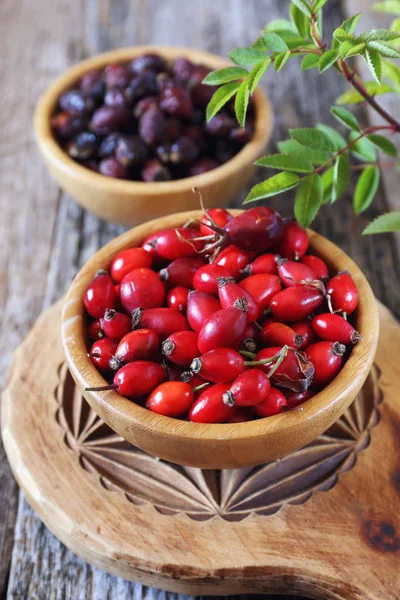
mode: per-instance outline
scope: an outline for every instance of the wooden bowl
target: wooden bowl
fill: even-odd
[[[130,226],[179,211],[198,208],[198,198],[191,192],[194,185],[202,191],[205,205],[209,207],[225,205],[246,185],[254,170],[253,162],[262,155],[271,134],[272,116],[270,103],[260,87],[254,94],[256,120],[254,136],[231,160],[213,170],[197,176],[166,182],[138,182],[110,178],[94,172],[72,160],[56,141],[51,128],[51,119],[61,94],[74,86],[81,76],[91,69],[104,67],[109,64],[128,61],[139,55],[153,52],[158,53],[169,61],[181,56],[214,69],[230,66],[229,62],[213,54],[186,48],[158,46],[138,46],[102,53],[79,63],[57,78],[42,95],[36,107],[34,117],[34,132],[40,151],[51,174],[59,185],[81,205],[105,220],[111,220]]]
[[[114,430],[134,445],[151,454],[172,462],[195,467],[216,469],[241,467],[269,462],[305,446],[330,427],[350,405],[360,390],[371,368],[376,351],[379,329],[378,313],[373,293],[364,275],[353,261],[334,244],[316,233],[309,231],[311,250],[325,260],[332,271],[348,270],[356,282],[360,296],[356,327],[364,339],[352,349],[350,357],[339,374],[327,387],[301,406],[301,410],[293,410],[271,417],[237,424],[198,424],[158,415],[119,395],[116,391],[96,392],[86,392],[85,388],[105,385],[105,381],[88,356],[85,342],[83,297],[85,289],[100,268],[108,268],[113,257],[122,250],[141,244],[150,233],[168,227],[180,226],[192,218],[201,218],[201,211],[192,211],[154,220],[134,228],[118,237],[103,247],[88,261],[75,278],[67,295],[62,316],[62,336],[65,355],[72,375],[83,395],[99,416]]]

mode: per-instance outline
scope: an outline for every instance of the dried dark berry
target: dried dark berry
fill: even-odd
[[[230,131],[229,135],[229,139],[238,144],[242,146],[249,142],[253,135],[254,131],[252,125],[246,123],[245,127],[241,128],[242,127],[236,127]]]
[[[121,136],[117,144],[115,155],[120,163],[127,167],[139,165],[146,161],[148,157],[148,148],[139,136],[133,136],[129,137]]]
[[[182,130],[182,125],[180,121],[176,119],[167,119],[164,133],[164,137],[167,142],[172,142],[176,140],[181,134]]]
[[[197,145],[189,138],[183,136],[179,138],[171,145],[170,160],[173,164],[188,164],[194,162],[197,158],[199,154],[199,150]]]
[[[202,124],[204,121],[204,114],[205,112],[203,108],[198,108],[194,107],[192,114],[190,118],[190,122],[194,124]]]
[[[163,143],[156,147],[156,153],[158,157],[163,163],[167,163],[170,162],[170,157],[171,147],[169,143]]]
[[[194,67],[192,63],[187,59],[182,57],[178,57],[174,62],[172,70],[172,73],[175,80],[176,81],[182,84],[188,82],[191,75]]]
[[[219,166],[219,162],[214,159],[206,157],[203,157],[190,166],[189,171],[189,175],[192,176],[199,175],[211,170]]]
[[[193,108],[189,90],[178,86],[171,87],[165,87],[160,94],[161,99],[160,104],[161,109],[168,114],[185,119],[190,118]]]
[[[84,115],[73,114],[68,112],[62,112],[57,114],[52,117],[51,123],[53,130],[58,137],[62,139],[68,139],[73,137],[77,134],[85,129],[87,125],[87,117]]]
[[[90,160],[82,161],[81,165],[95,172],[98,172],[99,168],[98,169],[99,166],[96,160],[94,159],[88,159]]]
[[[125,91],[126,97],[133,103],[144,97],[158,94],[158,83],[156,74],[152,71],[145,71],[137,75],[130,83],[127,87]]]
[[[196,124],[191,124],[184,129],[183,135],[188,138],[192,140],[198,147],[200,151],[205,151],[207,144],[202,127]]]
[[[62,94],[59,100],[59,105],[62,111],[67,111],[72,113],[81,114],[92,111],[95,106],[93,99],[89,96],[85,96],[82,91],[76,89],[72,89]]]
[[[152,146],[158,143],[162,140],[165,127],[165,117],[160,109],[155,105],[151,105],[142,115],[139,120],[139,131],[140,135],[146,144]]]
[[[91,70],[84,74],[80,82],[80,88],[83,93],[90,96],[97,101],[102,100],[105,92],[105,84],[103,78],[102,72],[98,70]]]
[[[208,134],[215,137],[223,137],[227,136],[236,125],[236,121],[225,112],[222,111],[214,117],[206,124],[205,128]]]
[[[157,159],[152,159],[147,162],[141,172],[143,180],[149,182],[163,181],[167,181],[171,179],[170,173],[166,167]]]
[[[133,73],[140,73],[146,70],[151,70],[155,72],[160,72],[166,70],[166,64],[164,58],[156,54],[148,54],[137,57],[131,63],[131,68]]]
[[[188,85],[191,90],[191,96],[194,103],[195,104],[202,107],[206,107],[208,103],[217,89],[217,87],[213,86],[204,85],[202,82],[207,75],[209,74],[210,70],[206,67],[201,65],[197,65],[193,70],[189,79]]]
[[[106,91],[104,101],[105,105],[113,107],[125,107],[130,105],[131,101],[127,97],[124,90],[120,88],[112,88]]]
[[[110,157],[115,153],[118,142],[120,138],[121,134],[116,132],[113,132],[106,136],[101,143],[99,147],[98,154],[101,157]]]
[[[215,147],[215,156],[218,161],[222,163],[226,162],[231,159],[235,155],[235,151],[232,147],[232,145],[227,142],[223,140],[217,140]]]
[[[133,114],[138,120],[142,115],[150,106],[159,104],[158,103],[157,98],[154,96],[149,96],[142,98],[136,105],[133,110]]]
[[[80,133],[72,140],[68,143],[67,147],[67,151],[70,156],[75,159],[80,160],[86,160],[94,156],[97,148],[98,142],[96,135],[87,131],[85,131]]]
[[[99,135],[106,135],[116,130],[119,131],[123,130],[129,123],[130,117],[130,113],[128,109],[124,107],[118,107],[102,106],[95,111],[89,125],[90,130]]]
[[[197,85],[202,83],[205,78],[211,71],[212,70],[208,68],[203,65],[194,65],[190,77],[188,81],[188,86],[192,88]]]
[[[127,179],[127,172],[125,167],[115,158],[111,157],[112,158],[105,158],[100,162],[99,167],[99,172],[105,176],[117,178],[122,179]]]
[[[107,88],[122,87],[127,86],[132,76],[129,69],[126,65],[118,64],[109,65],[105,68],[104,73],[104,77]]]

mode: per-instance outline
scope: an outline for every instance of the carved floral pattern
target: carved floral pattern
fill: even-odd
[[[334,487],[340,473],[347,471],[355,465],[358,452],[366,448],[370,440],[370,430],[378,423],[379,415],[377,407],[381,400],[378,372],[376,366],[372,371],[362,391],[348,410],[328,431],[306,447],[284,458],[261,466],[232,470],[213,471],[175,465],[155,458],[133,446],[111,430],[93,411],[79,392],[65,364],[59,370],[60,382],[56,392],[58,404],[57,419],[64,432],[65,441],[69,448],[78,454],[80,463],[83,469],[96,475],[104,488],[123,494],[131,502],[137,504],[152,504],[160,513],[168,515],[182,512],[196,520],[207,520],[216,516],[231,521],[241,520],[253,513],[264,515],[275,514],[284,504],[301,504],[307,501],[315,491],[326,491]]]

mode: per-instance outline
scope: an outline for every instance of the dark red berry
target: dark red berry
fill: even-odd
[[[208,226],[211,225],[211,221],[219,227],[224,228],[227,224],[227,223],[233,219],[233,217],[226,209],[220,208],[214,208],[207,210],[207,213],[201,218],[200,232],[202,236],[212,235],[216,232]]]
[[[92,133],[87,131],[83,131],[76,136],[67,145],[67,151],[69,155],[73,158],[77,160],[87,160],[95,155],[97,148],[98,144],[98,140],[96,136]]]
[[[194,277],[198,270],[204,265],[204,261],[202,259],[194,257],[181,257],[174,260],[165,268],[160,271],[160,276],[163,281],[167,281],[170,286],[183,286],[187,288],[192,288],[193,286]]]
[[[169,157],[170,162],[174,164],[188,164],[194,162],[197,158],[199,154],[199,150],[197,144],[187,137],[183,136],[172,143],[171,145]]]
[[[153,146],[162,141],[166,125],[166,120],[161,110],[157,105],[151,104],[143,113],[139,119],[138,127],[141,138],[148,146]]]
[[[292,260],[297,260],[305,255],[309,245],[309,241],[307,231],[300,226],[296,221],[289,221],[284,224],[282,240],[281,241],[278,248],[278,253],[285,258]]]
[[[163,383],[152,391],[145,404],[146,408],[155,413],[170,417],[178,417],[183,415],[188,412],[195,399],[194,394],[191,387],[188,383],[184,383],[180,381],[169,381]]]
[[[118,144],[119,139],[121,134],[117,132],[113,132],[106,136],[101,143],[98,150],[98,155],[105,158],[114,155]]]
[[[104,72],[104,79],[106,84],[108,88],[125,87],[129,82],[131,78],[131,74],[127,66],[122,64],[113,64],[105,67]]]
[[[85,96],[81,91],[76,89],[72,89],[62,94],[59,100],[59,104],[61,111],[66,111],[71,113],[82,114],[92,111],[94,108],[94,103],[93,99],[89,96]]]
[[[112,107],[126,107],[130,105],[130,101],[127,97],[124,90],[120,88],[110,88],[106,93],[104,99],[104,105]]]
[[[309,362],[304,354],[293,349],[289,348],[286,355],[280,365],[276,369],[277,360],[263,365],[259,366],[271,379],[274,384],[283,387],[296,391],[305,391],[310,386],[314,371],[313,365]],[[263,348],[256,356],[254,362],[262,361],[276,357],[283,352],[282,346]]]
[[[137,57],[131,61],[131,69],[133,73],[140,73],[147,70],[150,70],[158,73],[166,70],[166,64],[165,59],[161,56],[157,54],[152,53]]]
[[[227,223],[224,229],[228,235],[229,243],[236,244],[243,248],[260,253],[265,251],[275,244],[281,238],[283,229],[282,220],[279,214],[274,210],[264,207],[256,207],[243,212]]]
[[[161,90],[160,99],[160,106],[163,111],[168,114],[177,117],[188,119],[191,115],[193,108],[192,102],[189,90],[185,88],[176,86],[165,87]]]
[[[241,146],[243,146],[249,142],[252,138],[254,134],[254,128],[253,124],[248,122],[244,127],[236,127],[231,130],[229,134],[229,139],[234,142]]]
[[[105,337],[105,335],[101,327],[100,319],[97,319],[88,324],[88,333],[90,340],[94,342],[101,338]]]
[[[206,157],[203,157],[190,166],[189,171],[189,175],[192,176],[200,175],[213,169],[219,166],[219,162],[214,159]]]
[[[129,272],[122,280],[120,286],[120,299],[125,310],[129,313],[138,308],[148,309],[162,306],[165,298],[165,288],[158,274],[148,268],[136,268]]]
[[[105,84],[103,80],[103,73],[99,70],[91,70],[84,73],[80,81],[80,88],[86,96],[90,96],[97,101],[101,101],[104,95],[105,89]]]
[[[120,107],[102,106],[95,111],[89,124],[89,129],[97,135],[106,135],[114,131],[121,131],[128,125],[130,116],[128,108]]]
[[[157,106],[158,104],[157,98],[154,96],[147,96],[138,101],[134,108],[133,113],[136,118],[139,119],[147,109],[151,106]]]
[[[296,392],[287,397],[287,408],[290,409],[295,407],[303,403],[307,400],[308,400],[314,396],[313,392],[309,389],[303,392]]]
[[[192,63],[187,59],[183,57],[179,57],[175,59],[172,70],[172,73],[175,80],[180,83],[186,83],[189,79],[194,67]]]
[[[68,139],[73,137],[87,128],[87,118],[83,115],[74,114],[67,112],[62,112],[53,116],[51,120],[52,129],[57,136],[62,139]]]
[[[221,111],[209,121],[206,124],[205,128],[208,134],[212,136],[219,137],[225,137],[234,129],[236,125],[236,121],[225,112]]]
[[[117,296],[114,287],[113,283],[107,272],[101,270],[89,285],[86,290],[84,296],[84,306],[88,313],[93,317],[97,319],[102,318],[107,308],[115,308]]]
[[[103,338],[94,342],[90,350],[89,356],[94,365],[103,373],[109,373],[118,368],[118,361],[115,361],[114,355],[117,348],[117,342],[109,338]]]
[[[136,166],[140,165],[146,161],[148,157],[148,150],[142,139],[138,136],[125,137],[121,136],[117,144],[115,154],[118,161],[126,167]]]
[[[340,370],[343,362],[343,355],[346,349],[345,346],[337,342],[324,341],[320,342],[317,342],[308,347],[305,352],[308,359],[313,365],[315,369],[312,381],[313,388],[319,389],[324,387],[333,380]]]
[[[342,344],[354,344],[360,341],[362,337],[349,322],[338,314],[324,313],[314,317],[312,321],[312,326],[315,333],[323,340],[334,342],[336,341]]]
[[[155,182],[168,181],[171,179],[171,175],[169,171],[159,160],[155,159],[150,159],[144,166],[141,172],[142,180],[149,182]]]
[[[105,158],[99,162],[99,172],[103,175],[120,179],[126,179],[128,175],[125,167],[114,157]]]
[[[128,100],[132,103],[134,103],[143,98],[156,95],[158,93],[159,89],[156,72],[151,71],[146,71],[139,74],[133,79],[125,90],[125,94]]]
[[[169,143],[174,142],[181,135],[182,131],[182,124],[178,119],[170,118],[167,119],[164,134],[165,141]]]

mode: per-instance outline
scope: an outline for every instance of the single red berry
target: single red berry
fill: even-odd
[[[188,288],[181,286],[176,286],[170,290],[167,296],[167,300],[166,300],[168,307],[174,309],[178,310],[183,313],[186,313],[188,300],[189,291]]]
[[[147,329],[139,329],[128,333],[121,339],[115,352],[116,358],[123,364],[134,361],[141,360],[147,360],[156,356],[160,348],[159,339],[157,335],[154,331]]]
[[[223,396],[223,401],[231,406],[235,405],[242,406],[253,406],[261,403],[266,397],[270,389],[270,381],[264,372],[259,369],[253,368],[255,369],[249,369],[243,372],[234,380],[229,389]]]
[[[208,294],[202,292],[194,291],[189,294],[187,306],[187,318],[191,328],[198,333],[206,320],[213,314],[220,310],[221,310],[221,305],[218,299]]]
[[[106,309],[103,319],[101,319],[101,325],[104,332],[106,336],[117,341],[121,340],[131,329],[131,319],[125,313],[118,312],[113,309]]]
[[[121,367],[114,376],[113,383],[107,386],[103,386],[99,388],[86,388],[87,391],[103,391],[115,389],[123,396],[130,398],[136,398],[146,396],[165,380],[165,374],[163,369],[160,364],[153,362],[142,360],[130,362]]]
[[[158,274],[147,268],[138,268],[129,272],[122,280],[120,286],[120,299],[125,310],[129,313],[138,308],[148,309],[162,306],[165,298],[165,288]]]
[[[282,323],[268,319],[260,333],[260,338],[263,343],[268,346],[282,346],[287,345],[296,349],[300,348],[303,342],[303,337],[295,332],[291,327],[283,323]]]
[[[218,295],[218,279],[232,277],[228,270],[215,263],[212,263],[201,266],[196,272],[193,278],[193,287],[199,291],[207,294]]]
[[[336,341],[342,344],[355,344],[360,341],[362,337],[347,320],[337,314],[323,313],[314,317],[312,321],[312,325],[314,332],[323,340],[335,342]]]
[[[152,257],[150,253],[141,248],[131,248],[121,252],[115,256],[111,263],[110,272],[112,279],[119,284],[127,274],[134,269],[139,268],[151,268],[152,264]]]
[[[270,304],[273,317],[279,321],[286,322],[290,322],[302,320],[323,304],[324,298],[323,294],[317,288],[309,286],[293,287],[284,289],[273,297]]]
[[[84,304],[85,308],[90,315],[96,319],[102,318],[107,308],[115,308],[116,301],[117,297],[112,280],[106,271],[100,270],[87,288],[84,295]]]
[[[258,256],[254,261],[246,266],[243,274],[246,276],[250,275],[267,274],[272,274],[277,275],[277,266],[276,262],[277,256],[276,254],[263,254]]]
[[[208,235],[212,235],[216,232],[208,226],[212,223],[211,222],[210,217],[215,224],[220,228],[224,228],[227,223],[233,219],[233,217],[226,209],[220,208],[211,208],[213,209],[208,209],[206,215],[205,213],[201,220],[200,231],[201,235],[207,236]]]
[[[241,348],[246,351],[253,353],[257,351],[259,340],[259,329],[254,324],[248,323],[242,341]]]
[[[269,308],[272,300],[281,290],[281,285],[278,276],[269,274],[259,274],[250,276],[242,280],[239,285],[253,297],[259,306],[259,317]]]
[[[194,403],[189,412],[189,419],[194,422],[203,423],[222,423],[227,421],[234,416],[236,412],[236,408],[228,405],[223,402],[223,396],[226,391],[228,391],[230,384],[217,384],[205,389]]]
[[[103,338],[96,341],[92,346],[89,354],[92,362],[101,372],[108,373],[117,369],[119,365],[117,360],[116,362],[114,356],[118,345],[116,341],[109,338]]]
[[[165,268],[160,271],[160,276],[163,281],[167,281],[170,286],[183,286],[187,288],[192,288],[194,277],[198,269],[204,265],[204,261],[200,258],[192,257],[182,257],[174,260]]]
[[[101,338],[105,337],[104,331],[102,330],[101,326],[100,319],[97,319],[88,324],[88,331],[89,339],[94,342]]]
[[[251,294],[245,289],[236,283],[233,278],[227,277],[229,278],[218,278],[218,295],[222,308],[228,308],[232,307],[239,308],[244,301],[247,311],[247,319],[248,323],[254,322],[258,317],[260,312],[260,308],[258,304]]]
[[[347,313],[345,314],[350,314],[355,310],[358,305],[359,299],[359,295],[357,287],[351,276],[348,272],[343,271],[329,280],[326,289],[327,294],[329,295],[333,311],[339,311]]]
[[[188,383],[184,383],[180,381],[169,381],[163,383],[152,391],[145,404],[146,408],[153,412],[170,417],[178,417],[184,415],[190,408],[195,400],[193,391],[191,387]]]
[[[325,387],[338,373],[342,367],[343,359],[343,355],[346,351],[346,347],[338,342],[323,341],[321,342],[317,342],[308,347],[305,352],[308,359],[314,366],[315,370],[312,382],[313,388],[319,389]]]
[[[303,350],[316,341],[317,341],[314,331],[312,327],[312,322],[308,319],[303,320],[291,323],[291,327],[297,334],[303,338],[301,346],[299,346],[299,350]]]
[[[244,370],[244,358],[237,352],[230,348],[217,348],[207,352],[201,356],[194,359],[190,366],[191,373],[198,374],[206,380],[216,383],[224,383],[232,381]]]
[[[247,323],[247,317],[246,310],[232,307],[223,309],[211,315],[204,323],[199,332],[198,343],[199,350],[203,354],[213,349],[221,347],[229,347],[238,349],[243,338]]]
[[[168,229],[159,232],[156,242],[156,248],[159,255],[168,260],[173,261],[178,258],[195,256],[203,247],[203,242],[199,241],[193,241],[198,237],[199,232],[189,228],[180,227]]]
[[[161,341],[164,340],[177,331],[189,330],[189,325],[184,315],[177,310],[165,307],[151,308],[153,309],[144,310],[138,309],[134,311],[132,317],[134,325],[153,330],[157,334]]]
[[[241,272],[254,257],[254,254],[246,251],[234,245],[229,245],[219,253],[214,262],[216,264],[223,267],[237,280],[241,279],[242,275]]]
[[[308,232],[300,226],[296,221],[290,221],[284,224],[282,239],[278,247],[278,254],[290,260],[297,260],[304,256],[307,251],[309,244]]]
[[[299,262],[293,261],[282,258],[277,260],[278,274],[285,288],[286,287],[292,287],[302,285],[307,281],[313,281],[317,279],[315,272],[308,266]]]
[[[329,273],[328,268],[324,261],[320,258],[316,256],[312,255],[304,255],[300,260],[301,263],[304,264],[313,270],[316,276],[316,279],[323,280],[329,278]]]
[[[160,256],[157,251],[157,239],[160,232],[156,231],[158,232],[154,232],[147,237],[142,244],[141,248],[150,254],[152,258],[153,268],[158,267],[165,264],[165,259]]]
[[[288,409],[294,408],[295,407],[301,404],[314,396],[314,393],[309,389],[303,392],[296,392],[290,395],[287,399],[287,405]]]
[[[183,331],[179,331],[172,334],[162,343],[162,353],[173,363],[186,368],[190,366],[194,358],[198,356],[199,352],[197,345],[198,334],[192,331],[184,330]]]
[[[228,236],[229,242],[249,250],[258,252],[259,253],[264,252],[278,242],[282,235],[283,226],[282,219],[278,213],[270,208],[262,207],[257,207],[242,212],[227,223],[224,229]]]
[[[253,412],[260,417],[269,417],[278,414],[284,410],[287,406],[287,401],[284,395],[277,388],[271,387],[269,392],[265,399],[259,404],[252,407]]]

